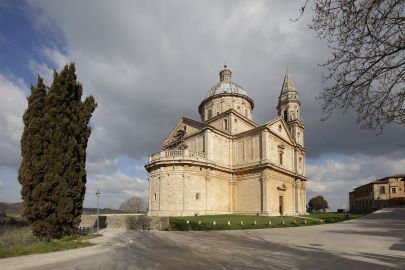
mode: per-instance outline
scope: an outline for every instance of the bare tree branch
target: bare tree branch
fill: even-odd
[[[133,213],[137,213],[146,211],[147,205],[146,206],[146,202],[143,198],[134,196],[121,204],[118,208],[122,211]]]
[[[326,68],[327,72],[324,76],[324,82],[329,82],[329,86],[324,88],[319,97],[323,102],[322,106],[325,120],[329,117],[335,109],[339,108],[346,111],[350,108],[354,108],[358,115],[357,121],[365,128],[372,129],[382,132],[386,125],[394,123],[405,125],[405,0],[314,0],[314,7],[315,14],[310,27],[316,32],[319,38],[327,40],[332,53],[331,58],[322,66]],[[306,1],[303,8],[303,13],[308,1]]]

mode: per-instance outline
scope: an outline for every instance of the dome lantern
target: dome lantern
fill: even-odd
[[[227,65],[224,65],[224,69],[219,73],[220,77],[220,82],[224,82],[224,81],[228,82],[231,81],[232,72],[228,69],[227,70]]]

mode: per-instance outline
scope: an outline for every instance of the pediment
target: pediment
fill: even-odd
[[[170,144],[174,142],[182,140],[182,139],[191,135],[198,132],[206,126],[206,125],[200,122],[190,119],[183,117],[177,124],[166,139],[163,142],[163,146]]]
[[[240,121],[244,122],[244,123],[252,128],[259,126],[256,124],[251,120],[247,118],[235,110],[234,109],[230,109],[220,114],[215,116],[211,119],[205,122],[206,124],[210,124],[210,126],[213,122],[220,121],[224,118],[229,116],[229,114],[231,114]]]
[[[275,119],[267,124],[267,128],[269,128],[272,133],[288,142],[293,143],[295,143],[294,142],[290,134],[289,128],[288,127],[282,117],[279,117]]]

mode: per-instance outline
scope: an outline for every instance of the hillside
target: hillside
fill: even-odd
[[[22,209],[22,202],[14,203],[12,203],[0,202],[0,213],[4,212],[8,214],[20,214]],[[115,209],[106,208],[102,208],[101,210],[100,208],[100,214],[108,214],[123,213],[122,211]],[[96,214],[97,212],[97,208],[84,208],[83,213],[84,214]]]

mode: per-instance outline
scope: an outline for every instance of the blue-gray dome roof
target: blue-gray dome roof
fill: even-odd
[[[245,90],[239,85],[231,81],[232,72],[228,69],[226,65],[225,65],[223,70],[219,73],[220,77],[220,82],[210,89],[208,92],[207,98],[217,95],[222,94],[236,94],[248,96]]]
[[[220,82],[209,90],[207,96],[207,98],[213,96],[221,94],[226,94],[226,93],[230,94],[234,94],[247,95],[246,91],[239,85],[233,82],[229,81],[222,81]]]

